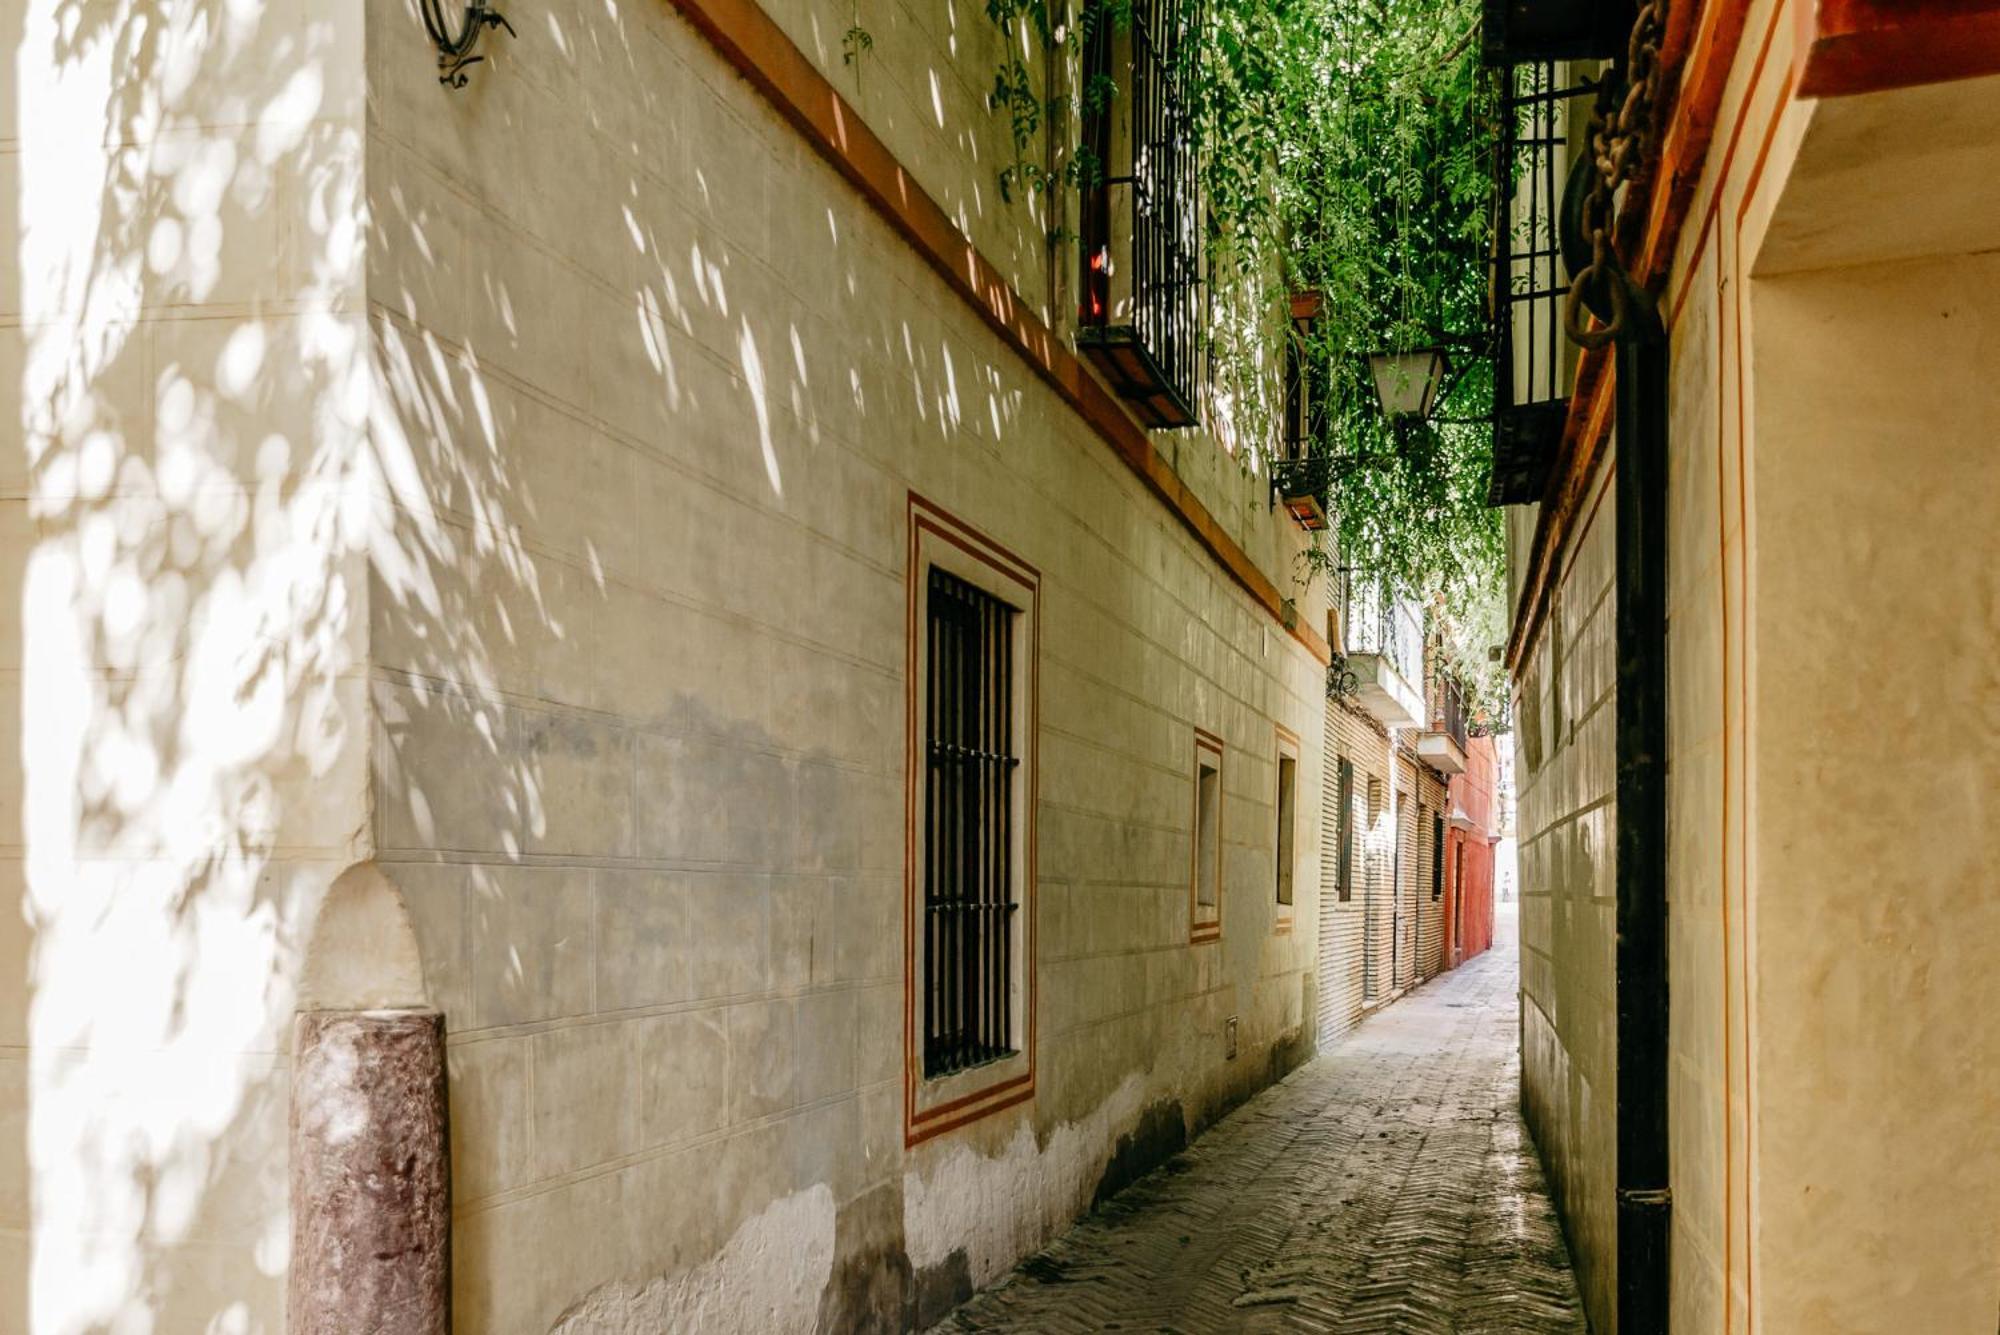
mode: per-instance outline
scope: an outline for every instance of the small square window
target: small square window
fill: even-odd
[[[1294,902],[1295,870],[1296,792],[1298,764],[1298,744],[1291,735],[1280,729],[1278,736],[1275,805],[1276,826],[1275,847],[1275,896],[1281,925],[1289,920],[1289,910]]]
[[[1223,744],[1219,738],[1197,730],[1195,754],[1191,890],[1191,940],[1213,940],[1220,936],[1220,903],[1222,892],[1221,845]]]

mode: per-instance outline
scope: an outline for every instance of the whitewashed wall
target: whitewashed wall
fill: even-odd
[[[10,1],[0,5],[0,728],[0,1317],[0,1330],[271,1331],[280,1326],[289,1234],[285,1199],[286,1047],[300,961],[324,890],[366,843],[365,578],[376,461],[366,448],[367,355],[362,331],[362,22],[352,5]]]

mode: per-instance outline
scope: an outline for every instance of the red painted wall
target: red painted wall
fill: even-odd
[[[1445,912],[1446,964],[1447,968],[1484,951],[1491,945],[1493,916],[1494,808],[1496,765],[1492,738],[1481,737],[1470,740],[1466,771],[1449,779],[1447,804],[1452,824],[1447,841]]]

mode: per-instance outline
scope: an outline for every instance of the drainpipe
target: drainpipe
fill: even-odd
[[[1616,693],[1616,820],[1617,1302],[1619,1335],[1652,1335],[1669,1331],[1671,1207],[1668,1142],[1668,996],[1666,836],[1666,673],[1668,345],[1651,300],[1634,291],[1632,329],[1616,346],[1616,537],[1615,616],[1618,668]]]

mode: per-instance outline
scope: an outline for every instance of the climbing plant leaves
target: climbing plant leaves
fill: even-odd
[[[1337,468],[1327,505],[1335,527],[1311,551],[1302,579],[1349,567],[1388,579],[1429,606],[1440,645],[1482,707],[1496,710],[1504,687],[1486,652],[1503,624],[1504,549],[1500,513],[1487,507],[1493,386],[1486,336],[1497,86],[1479,61],[1480,0],[1174,0],[1201,36],[1188,52],[1194,135],[1201,158],[1211,257],[1211,387],[1245,467],[1263,467],[1277,430],[1277,346],[1292,291],[1318,290],[1322,307],[1306,347],[1321,402],[1311,448],[1336,460],[1368,462]],[[1008,66],[996,74],[992,103],[1014,128],[1017,162],[1002,170],[1006,188],[1074,189],[1094,166],[1077,143],[1085,107],[1122,94],[1103,80],[1082,88],[1081,36],[1094,22],[1130,23],[1132,0],[987,0],[988,15],[1007,35]],[[1448,345],[1453,371],[1428,423],[1396,430],[1383,420],[1367,365],[1369,352]],[[1032,40],[1066,71],[1069,96],[1044,97],[1019,68],[1018,53]],[[1027,165],[1038,135],[1056,133],[1054,174]]]

